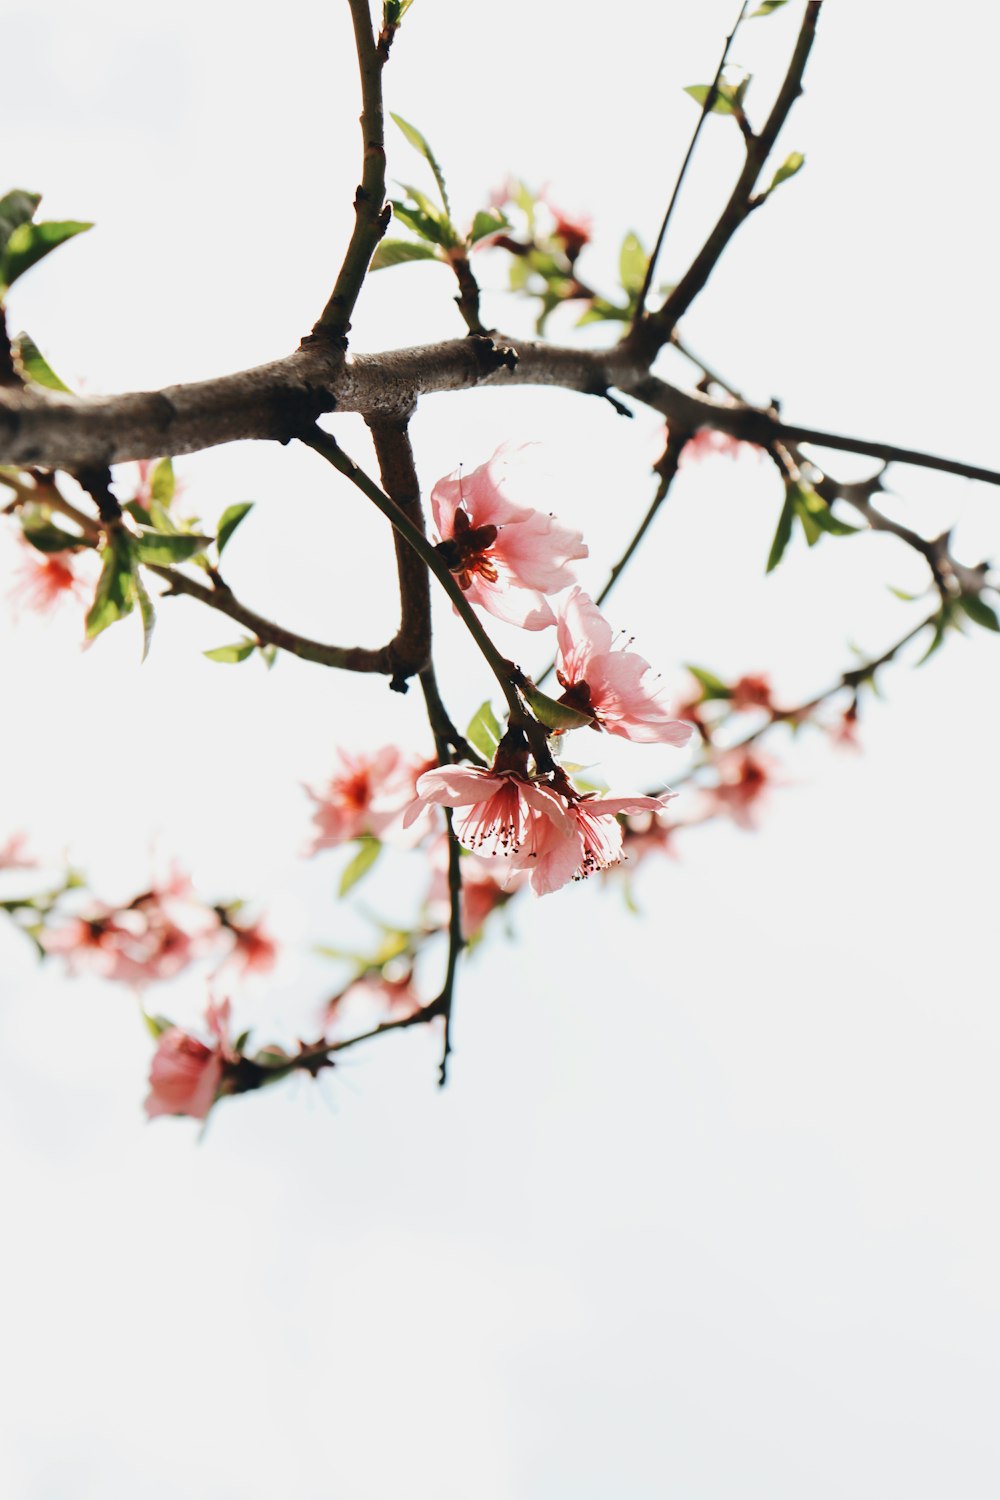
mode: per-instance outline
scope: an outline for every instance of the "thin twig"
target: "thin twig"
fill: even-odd
[[[791,109],[802,88],[802,78],[813,42],[823,0],[808,0],[801,28],[786,75],[765,125],[760,132],[748,138],[746,160],[735,187],[719,219],[685,274],[669,294],[661,308],[638,322],[624,341],[649,361],[669,338],[673,329],[707,282],[732,237],[748,215],[763,199],[753,197],[760,172]]]
[[[745,16],[749,0],[743,0],[738,17],[726,40],[715,75],[704,100],[700,114],[672,191],[655,244],[648,261],[636,308],[635,318],[639,321],[644,315],[658,259],[661,253],[667,230],[690,162],[703,126],[719,95],[719,86],[733,40]]]
[[[388,225],[391,210],[385,202],[385,170],[384,121],[381,81],[382,70],[388,57],[388,45],[380,49],[372,32],[369,0],[348,0],[353,24],[362,91],[361,127],[363,142],[362,180],[355,195],[355,227],[332,293],[312,332],[335,342],[346,339],[351,317],[373,254]]]

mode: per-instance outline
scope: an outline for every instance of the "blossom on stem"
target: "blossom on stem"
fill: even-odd
[[[573,588],[561,606],[557,623],[557,677],[564,690],[560,702],[592,716],[595,727],[639,743],[664,742],[679,746],[687,743],[693,727],[672,716],[648,662],[623,645],[613,650],[613,630],[591,598],[578,587]]]
[[[209,951],[215,924],[211,916],[197,902],[187,877],[176,873],[161,886],[155,886],[120,908],[101,904],[83,916],[74,916],[61,926],[43,929],[38,938],[48,954],[63,957],[70,975],[87,973],[142,989],[150,983],[170,979]]]
[[[17,617],[24,611],[42,615],[52,615],[64,604],[70,602],[83,602],[87,596],[88,585],[77,570],[76,553],[72,551],[42,553],[29,543],[24,543],[21,563],[15,574],[15,583],[8,593],[8,599]]]
[[[205,1120],[221,1086],[226,1063],[237,1060],[229,1036],[230,1003],[227,999],[219,1004],[210,1003],[206,1012],[207,1027],[213,1039],[209,1045],[179,1028],[171,1027],[161,1034],[150,1068],[150,1092],[145,1102],[145,1111],[149,1119],[164,1115],[187,1116]]]
[[[732,710],[738,712],[758,707],[773,710],[772,690],[768,677],[763,674],[743,675],[733,683],[729,703]]]
[[[719,779],[717,785],[708,792],[710,807],[727,814],[740,827],[748,831],[756,830],[762,802],[766,801],[768,788],[774,784],[772,760],[750,749],[735,748],[720,755],[716,762]]]
[[[553,236],[561,240],[566,255],[570,262],[574,262],[585,246],[591,241],[593,230],[593,217],[585,213],[569,214],[563,211],[554,204],[547,192],[543,192],[540,196],[554,218]]]
[[[381,838],[397,824],[414,797],[415,776],[429,764],[407,757],[395,746],[390,745],[373,752],[337,751],[339,766],[323,789],[305,788],[316,805],[313,816],[314,838],[306,853],[310,854],[368,835]]]
[[[548,894],[571,880],[582,880],[621,862],[623,855],[623,831],[618,814],[660,813],[674,794],[668,793],[661,797],[637,796],[614,798],[583,797],[568,804],[567,811],[576,832],[575,863],[570,866],[560,850],[543,849],[532,867],[531,886],[536,895]],[[519,855],[514,866],[525,864],[525,855]]]
[[[558,523],[553,516],[511,502],[503,491],[504,452],[500,448],[489,461],[465,476],[458,472],[437,482],[430,497],[434,520],[441,539],[437,549],[469,600],[498,618],[534,631],[555,623],[555,615],[544,596],[561,591],[574,581],[567,563],[589,555],[580,533]]]
[[[467,851],[460,860],[461,886],[461,926],[466,942],[478,933],[493,910],[511,897],[520,881],[520,872],[512,871],[505,866],[498,870],[497,864],[489,857],[482,857]],[[448,877],[449,855],[449,839],[444,834],[430,849],[432,876],[427,898],[427,918],[437,927],[446,928],[450,919],[451,896]]]
[[[737,438],[716,428],[702,427],[685,442],[679,462],[682,467],[693,462],[697,463],[711,457],[724,456],[734,460],[741,458],[745,453],[760,458],[761,450],[757,445],[746,440]]]

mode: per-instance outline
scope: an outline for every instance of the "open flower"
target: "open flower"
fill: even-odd
[[[16,615],[26,611],[41,615],[52,615],[64,604],[70,602],[81,603],[87,596],[88,584],[78,571],[77,553],[70,551],[43,553],[28,543],[24,543],[22,561],[15,574],[15,581],[8,594],[9,601]]]
[[[431,502],[435,523],[442,539],[437,548],[470,601],[501,619],[534,631],[556,623],[545,595],[559,592],[574,581],[567,563],[589,555],[580,533],[563,526],[550,515],[512,503],[503,492],[503,449],[467,476],[459,472],[439,481],[432,491]]]
[[[428,765],[426,761],[417,762],[390,744],[374,752],[352,753],[338,749],[339,766],[323,789],[305,788],[316,805],[313,817],[314,836],[308,855],[368,835],[382,838],[401,818],[403,813],[413,801],[416,775]]]
[[[560,701],[593,717],[595,727],[639,743],[666,742],[677,746],[688,742],[693,726],[672,717],[650,666],[641,656],[624,648],[614,649],[612,628],[591,599],[578,587],[573,587],[561,607],[557,625],[557,677],[564,690]]]
[[[212,914],[200,905],[186,876],[176,872],[163,884],[140,894],[124,907],[96,905],[85,916],[74,916],[60,926],[43,929],[38,938],[48,954],[63,957],[69,973],[77,975],[87,973],[142,989],[150,983],[169,979],[209,952],[217,926]]]
[[[203,1120],[207,1117],[221,1085],[226,1063],[237,1060],[229,1038],[230,1004],[228,1000],[218,1004],[209,1003],[205,1022],[213,1040],[207,1044],[179,1028],[171,1027],[160,1036],[150,1069],[150,1092],[145,1102],[145,1111],[149,1119],[164,1115],[188,1116]]]
[[[758,815],[762,805],[767,799],[768,788],[774,783],[772,759],[750,750],[735,749],[721,753],[716,762],[719,779],[717,785],[709,791],[710,805],[714,810],[726,813],[741,828],[752,832],[758,825]]]
[[[449,766],[427,772],[418,782],[419,802],[428,801],[470,810],[456,820],[456,835],[472,850],[506,857],[513,871],[529,871],[532,892],[539,896],[557,890],[572,879],[582,879],[622,859],[622,832],[616,814],[662,810],[671,793],[662,798],[643,797],[606,798],[580,797],[568,788],[565,796],[546,783],[517,770],[486,770]]]

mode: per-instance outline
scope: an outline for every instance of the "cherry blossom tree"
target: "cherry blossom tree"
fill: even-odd
[[[803,87],[822,15],[823,0],[745,2],[703,81],[691,85],[691,138],[652,245],[628,230],[621,239],[616,286],[587,267],[595,226],[551,189],[517,177],[482,186],[478,207],[454,210],[447,185],[448,148],[385,107],[421,9],[407,0],[348,0],[361,85],[361,166],[352,231],[324,307],[297,347],[262,366],[181,385],[109,396],[73,393],[16,318],[21,277],[59,276],[49,253],[91,228],[85,221],[44,219],[39,192],[13,187],[0,202],[0,475],[6,524],[19,549],[9,599],[20,616],[76,611],[89,649],[136,618],[146,656],[158,612],[181,596],[241,626],[241,637],[206,653],[221,669],[293,655],[325,672],[383,678],[390,693],[422,695],[427,742],[347,743],[331,752],[328,779],[302,791],[312,804],[313,834],[304,856],[349,847],[338,895],[354,900],[385,848],[399,852],[422,903],[418,921],[383,930],[372,949],[334,955],[348,970],[316,1003],[316,1032],[282,1044],[238,1028],[241,984],[272,972],[279,944],[251,892],[220,896],[197,891],[178,863],[129,898],[109,901],[74,867],[55,870],[32,851],[30,827],[0,827],[0,869],[25,882],[1,904],[42,960],[137,992],[154,1041],[146,1113],[206,1117],[219,1099],[334,1068],[346,1050],[415,1025],[440,1032],[440,1082],[446,1081],[464,953],[508,907],[589,878],[605,879],[613,900],[629,867],[661,855],[713,819],[758,830],[787,777],[771,745],[789,727],[856,747],[866,698],[912,645],[925,661],[957,630],[1000,631],[990,562],[956,555],[950,531],[924,533],[882,503],[889,479],[919,468],[995,486],[1000,473],[958,460],[783,419],[780,404],[749,401],[714,357],[708,364],[688,343],[683,322],[748,218],[765,218],[772,195],[792,193],[805,156],[778,143]],[[831,549],[868,531],[890,535],[922,561],[926,587],[901,599],[921,610],[894,639],[791,702],[754,663],[729,679],[702,661],[697,644],[631,640],[603,609],[639,548],[659,546],[655,525],[685,468],[716,461],[769,467],[776,505],[769,550],[747,564],[774,573],[795,541]],[[246,500],[225,506],[211,527],[190,512],[174,460],[243,440],[304,447],[315,454],[317,479],[374,507],[392,530],[395,557],[362,586],[398,597],[399,626],[383,645],[340,645],[307,637],[240,599],[229,581],[226,549],[254,507]],[[418,473],[411,433],[426,397],[553,386],[577,395],[583,422],[596,406],[625,418],[654,413],[660,431],[643,516],[602,564],[606,581],[593,598],[579,584],[576,564],[596,561],[567,492],[535,506],[519,490],[533,457],[508,430],[472,466],[441,475]],[[437,343],[378,352],[357,350],[350,335],[360,297],[377,297],[386,274],[425,261],[453,279]],[[704,131],[725,128],[742,137],[742,163],[709,232],[674,283],[660,285],[663,251]],[[786,6],[800,14],[780,86],[763,104],[731,60],[738,38]],[[482,703],[466,725],[452,717],[434,653],[439,633],[465,630],[479,653]],[[609,787],[576,757],[581,735],[596,755],[609,738],[661,749],[665,781]],[[160,1015],[155,987],[187,971],[205,983],[205,1025],[199,1033]],[[502,267],[512,297],[534,320],[532,335],[506,335],[483,285],[484,267]],[[346,415],[361,416],[372,439],[378,479],[346,450],[341,429]],[[864,478],[837,478],[837,454],[868,462]],[[386,161],[424,184],[390,186]],[[667,354],[688,370],[686,383],[666,378]],[[351,600],[330,611],[349,630]],[[495,624],[517,633],[500,649]],[[432,631],[432,596],[446,603]]]

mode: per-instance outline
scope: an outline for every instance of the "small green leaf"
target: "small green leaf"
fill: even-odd
[[[21,225],[31,221],[41,201],[41,195],[32,193],[25,190],[16,189],[7,193],[0,201],[0,253],[4,250],[13,231]]]
[[[934,623],[932,639],[926,650],[915,665],[920,666],[927,662],[940,648],[944,641],[948,626],[951,622],[951,611],[944,606],[935,618]]]
[[[142,1019],[147,1029],[154,1040],[158,1041],[164,1033],[174,1029],[174,1023],[162,1016],[149,1014],[142,1010]]]
[[[151,497],[148,512],[136,517],[142,526],[148,522],[157,532],[169,535],[181,535],[181,529],[172,519],[165,508],[155,497]]]
[[[811,547],[818,542],[822,534],[844,536],[857,534],[862,528],[847,523],[834,516],[827,502],[812,488],[791,481],[787,487],[788,493],[794,495],[795,509],[803,528],[808,543]]]
[[[78,533],[71,533],[54,524],[43,515],[32,511],[25,511],[22,517],[22,529],[25,540],[39,551],[45,553],[57,553],[65,551],[71,551],[93,546],[92,542]]]
[[[357,840],[357,851],[341,875],[338,891],[339,897],[344,897],[363,877],[372,867],[378,858],[382,848],[381,842],[373,836],[366,836]]]
[[[784,182],[796,175],[805,164],[805,155],[800,152],[793,152],[785,160],[775,173],[767,192],[768,195]]]
[[[915,594],[909,593],[903,590],[887,584],[887,587],[894,596],[904,602],[915,602],[920,596]]]
[[[766,573],[773,571],[780,562],[791,538],[794,519],[796,514],[796,486],[791,485],[786,488],[786,495],[780,515],[766,565]]]
[[[0,283],[4,288],[10,286],[30,268],[65,241],[93,227],[89,222],[65,221],[66,222],[21,223],[12,231],[0,256]]]
[[[761,3],[755,11],[751,13],[749,19],[769,16],[782,7],[788,0],[761,0]]]
[[[225,509],[221,517],[217,528],[216,543],[218,555],[221,557],[223,551],[235,531],[253,507],[253,502],[244,502],[231,505]]]
[[[31,382],[45,388],[68,393],[70,390],[51,368],[32,339],[22,331],[14,340],[14,350],[16,359],[22,373]]]
[[[269,671],[273,668],[278,656],[278,648],[273,644],[267,644],[258,646],[261,656],[265,663],[266,667]]]
[[[155,609],[140,573],[137,569],[133,575],[133,579],[136,598],[139,606],[143,629],[143,645],[141,661],[145,661],[148,655],[153,631],[155,624]]]
[[[451,213],[449,198],[441,169],[427,140],[416,128],[397,114],[391,112],[391,117],[408,141],[428,162],[440,192],[443,205],[449,218]]]
[[[740,113],[740,100],[738,96],[741,88],[745,91],[747,79],[739,87],[720,81],[717,86],[711,112],[733,115]],[[684,91],[704,108],[711,89],[711,84],[686,86]]]
[[[509,220],[497,209],[479,210],[474,217],[469,236],[469,245],[474,244],[489,235],[495,234],[510,227]]]
[[[702,701],[717,700],[725,700],[732,697],[732,689],[713,673],[687,663],[687,669],[703,688]]]
[[[384,0],[383,13],[383,24],[386,29],[392,31],[399,27],[404,16],[412,3],[412,0]]]
[[[150,482],[150,497],[166,510],[170,506],[176,491],[176,481],[171,458],[167,457],[160,460],[153,469]]]
[[[637,296],[644,282],[648,261],[647,254],[638,236],[630,231],[625,236],[621,246],[619,260],[619,274],[622,287],[631,297]]]
[[[519,685],[525,698],[539,722],[551,730],[562,732],[594,724],[593,716],[578,711],[547,696],[530,681],[527,680]]]
[[[375,271],[388,268],[403,263],[422,260],[437,259],[437,253],[431,244],[390,239],[380,242],[370,263],[370,270]]]
[[[502,728],[493,712],[490,701],[486,700],[475,713],[469,723],[465,738],[490,764],[494,760],[495,753],[503,732]]]
[[[86,634],[88,639],[93,639],[105,629],[131,612],[134,602],[134,560],[132,539],[123,529],[117,528],[109,532],[104,549],[102,570],[98,580],[93,603],[86,617]]]
[[[138,561],[149,565],[168,566],[188,560],[212,542],[212,537],[188,533],[167,533],[142,527],[139,537],[135,541],[135,550]]]
[[[960,607],[973,622],[985,628],[995,632],[1000,632],[1000,621],[995,610],[979,596],[974,594],[964,594],[959,596],[957,602]]]
[[[257,641],[245,636],[242,641],[234,644],[206,651],[202,654],[209,659],[224,664],[234,664],[242,662],[249,658],[258,647]]]

